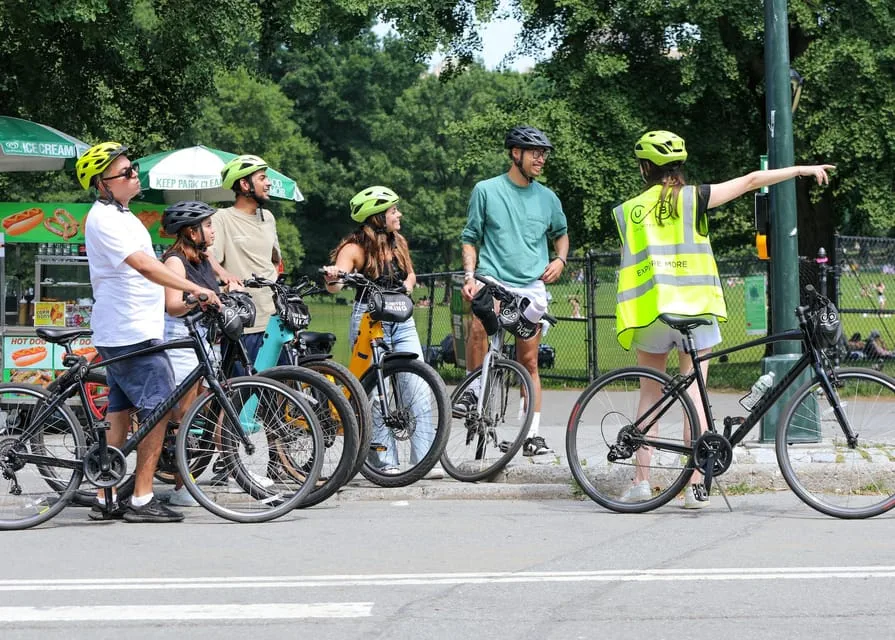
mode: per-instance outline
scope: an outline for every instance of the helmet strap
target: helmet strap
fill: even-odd
[[[94,188],[96,189],[97,199],[102,204],[114,206],[123,212],[129,209],[126,207],[115,198],[100,178],[96,180]]]

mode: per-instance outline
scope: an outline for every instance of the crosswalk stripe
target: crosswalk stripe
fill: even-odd
[[[0,607],[0,622],[47,622],[122,621],[159,620],[178,621],[187,620],[260,619],[266,620],[308,618],[353,618],[371,616],[373,602],[339,602],[335,603],[276,603],[254,604],[184,604],[176,605],[104,606]]]
[[[839,567],[706,568],[702,569],[665,569],[645,570],[619,569],[588,571],[546,572],[504,572],[294,576],[203,577],[187,578],[109,578],[87,579],[0,580],[0,592],[52,591],[161,590],[216,590],[235,589],[388,586],[395,587],[410,586],[510,583],[584,582],[647,582],[704,580],[717,581],[893,578],[895,574],[895,566],[847,566]]]

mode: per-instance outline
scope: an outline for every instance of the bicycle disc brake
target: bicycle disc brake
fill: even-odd
[[[95,443],[86,454],[83,461],[85,478],[93,485],[100,488],[108,488],[117,486],[126,474],[127,468],[125,457],[119,449],[110,446],[106,447],[109,465],[108,470],[104,471],[101,464],[100,453],[101,446]]]

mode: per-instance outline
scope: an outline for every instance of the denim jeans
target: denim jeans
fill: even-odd
[[[394,375],[385,381],[387,386],[394,381],[398,384],[397,395],[406,402],[409,400],[412,414],[416,420],[416,428],[410,436],[410,456],[409,465],[414,466],[427,454],[434,440],[438,419],[435,400],[433,393],[425,382],[416,375],[403,373]],[[398,468],[401,464],[397,442],[392,431],[385,426],[378,402],[374,402],[371,407],[373,416],[373,428],[372,441],[386,447],[386,451],[369,454],[379,468]],[[417,354],[419,362],[424,362],[422,348],[413,317],[402,323],[382,322],[383,330],[386,343],[396,352],[409,352]],[[368,305],[356,303],[352,312],[349,335],[349,343],[353,346],[358,337],[361,318],[366,311]]]

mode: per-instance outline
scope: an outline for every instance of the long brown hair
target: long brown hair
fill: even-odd
[[[386,273],[393,274],[393,259],[397,260],[399,268],[406,273],[413,272],[413,266],[406,239],[398,232],[386,232],[386,211],[370,217],[350,234],[344,237],[330,255],[331,262],[335,263],[337,257],[342,248],[348,244],[357,244],[364,251],[364,264],[361,271],[367,277],[374,280]]]
[[[657,206],[659,210],[655,216],[660,226],[667,217],[673,220],[679,218],[676,204],[681,190],[687,184],[683,172],[683,164],[678,162],[663,166],[659,166],[648,160],[640,160],[647,189],[657,185],[662,185]]]
[[[194,241],[188,235],[191,229],[197,229],[199,226],[183,227],[178,231],[175,242],[172,246],[165,251],[162,257],[163,262],[174,253],[178,253],[182,255],[192,264],[200,264],[203,260],[207,259],[207,251],[200,251],[195,245]]]

